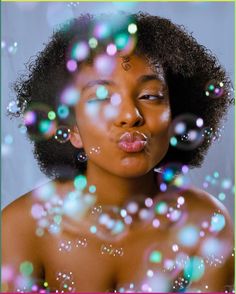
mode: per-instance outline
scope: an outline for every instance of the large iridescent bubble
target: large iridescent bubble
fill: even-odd
[[[204,128],[204,123],[203,119],[193,114],[186,113],[178,116],[172,122],[170,130],[170,145],[181,150],[192,150],[200,146],[204,138],[203,134]]]

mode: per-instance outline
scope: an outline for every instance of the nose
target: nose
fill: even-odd
[[[143,125],[144,119],[140,111],[137,107],[133,101],[130,100],[126,101],[121,101],[119,113],[115,120],[114,124],[119,127],[126,127],[128,128],[133,127],[137,127]],[[126,99],[121,99],[124,100]]]

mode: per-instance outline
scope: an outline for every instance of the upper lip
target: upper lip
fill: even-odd
[[[147,139],[147,136],[143,133],[138,131],[135,131],[131,132],[126,132],[121,135],[119,139],[119,142],[123,142],[132,143],[136,141],[145,141],[146,143]]]

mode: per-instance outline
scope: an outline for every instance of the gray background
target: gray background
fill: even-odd
[[[21,195],[33,189],[48,180],[39,170],[31,151],[32,147],[24,135],[20,133],[18,127],[20,120],[11,120],[6,117],[6,108],[9,102],[16,97],[10,89],[10,84],[16,79],[17,75],[25,69],[24,64],[34,55],[44,47],[43,43],[47,43],[49,37],[58,24],[71,17],[88,12],[97,14],[114,12],[120,10],[135,12],[142,11],[168,18],[175,23],[184,25],[200,43],[206,46],[215,54],[226,69],[232,80],[234,81],[234,3],[187,2],[181,3],[164,2],[160,3],[155,2],[129,3],[78,2],[44,3],[40,2],[24,3],[2,3],[2,40],[7,45],[1,49],[2,57],[2,86],[1,90],[2,104],[1,112],[2,134],[2,208]],[[227,119],[223,123],[224,129],[220,142],[215,142],[209,151],[202,167],[191,171],[191,180],[195,186],[202,188],[207,176],[214,180],[204,189],[218,198],[220,193],[225,193],[226,198],[222,201],[228,209],[233,218],[234,198],[233,186],[234,178],[234,107],[228,113]],[[221,186],[225,178],[232,182],[226,190]],[[17,41],[17,51],[13,54],[7,50]],[[219,177],[215,179],[213,175],[217,170]]]

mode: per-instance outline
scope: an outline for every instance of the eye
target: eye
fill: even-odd
[[[164,95],[156,94],[158,95],[152,95],[146,94],[141,96],[138,98],[142,100],[155,101],[162,100],[164,99]]]

